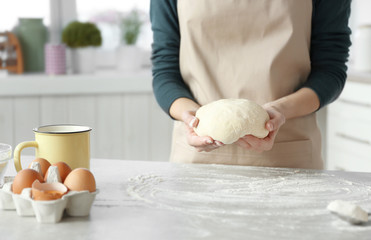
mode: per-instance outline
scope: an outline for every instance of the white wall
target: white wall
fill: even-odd
[[[353,26],[356,27],[360,25],[369,24],[371,24],[371,1],[369,0],[353,0],[352,7],[352,16],[354,23],[353,21]]]
[[[354,53],[355,45],[357,45],[357,40],[355,36],[356,36],[358,27],[364,25],[371,24],[371,0],[353,0],[352,3],[352,10],[351,14],[350,23],[349,23],[352,30],[352,34],[351,38],[352,42],[352,45],[350,49],[350,62],[352,63],[355,54]]]

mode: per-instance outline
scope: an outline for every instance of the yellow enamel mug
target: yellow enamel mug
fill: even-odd
[[[65,124],[63,125],[50,125],[38,127],[33,129],[35,136],[35,141],[31,141],[23,142],[17,145],[14,151],[14,162],[17,172],[22,170],[20,159],[21,152],[24,148],[31,147],[36,147],[36,157],[48,160],[51,164],[59,162],[65,162],[73,169],[81,167],[89,169],[90,165],[90,134],[91,128],[86,126],[71,125]]]

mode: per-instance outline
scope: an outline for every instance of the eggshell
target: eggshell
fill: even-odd
[[[50,162],[43,158],[35,158],[37,159],[33,160],[29,166],[30,169],[32,162],[39,162],[40,164],[41,169],[42,173],[42,177],[44,177],[48,169],[51,165]]]
[[[82,168],[77,168],[72,171],[66,178],[64,182],[64,183],[68,188],[69,189],[73,191],[82,191],[87,190],[90,192],[95,192],[96,190],[96,184],[95,179],[93,175],[88,169]]]
[[[31,188],[32,184],[35,180],[40,180],[38,181],[43,182],[43,177],[36,171],[32,169],[24,169],[19,172],[18,173],[14,179],[12,186],[12,189],[13,193],[17,194],[21,194],[22,190],[25,188]]]
[[[32,185],[32,198],[35,200],[47,201],[52,200],[60,199],[68,190],[66,186],[61,183],[57,182],[49,183],[40,183],[40,182],[36,180]]]
[[[56,163],[51,165],[51,166],[55,166],[58,167],[59,174],[61,178],[61,181],[64,182],[67,176],[72,170],[69,165],[68,165],[64,162],[58,162]],[[45,183],[47,181],[48,171],[47,171],[45,175],[44,179]]]

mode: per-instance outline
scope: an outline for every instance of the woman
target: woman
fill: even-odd
[[[346,64],[350,42],[350,30],[348,26],[351,0],[178,0],[151,0],[151,20],[154,37],[152,58],[153,66],[153,87],[156,98],[163,110],[176,120],[174,124],[171,162],[212,163],[258,166],[322,169],[323,165],[321,157],[321,137],[316,121],[316,111],[337,98],[343,89],[346,77]],[[196,111],[200,106],[222,98],[245,98],[261,104],[267,111],[270,117],[265,126],[270,132],[266,138],[259,139],[249,135],[243,137],[233,144],[225,145],[208,137],[198,137],[193,130],[198,121],[194,116]]]

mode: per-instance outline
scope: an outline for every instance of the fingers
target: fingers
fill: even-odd
[[[187,140],[188,144],[194,147],[200,152],[204,151],[208,152],[225,145],[223,143],[219,141],[215,141],[210,137],[206,136],[202,137],[198,136],[194,131],[194,128],[198,126],[199,120],[195,116],[195,112],[191,111],[187,111],[182,114],[182,119],[185,124],[186,124],[187,128]]]
[[[250,148],[247,148],[258,152],[268,151],[272,149],[274,141],[274,139],[269,136],[263,139],[258,138],[251,135],[247,135],[242,138],[242,139],[245,143],[250,145]]]
[[[218,148],[225,145],[218,141],[214,141],[212,138],[208,137],[200,137],[196,135],[190,135],[188,139],[188,144],[196,148],[197,150],[197,151],[201,152],[203,151],[208,152]]]
[[[210,137],[204,136],[206,137],[201,137],[196,134],[193,130],[192,128],[188,128],[188,135],[187,133],[188,142],[190,145],[195,147],[202,146],[206,145],[215,144],[213,139]]]
[[[182,114],[182,120],[187,126],[192,128],[197,127],[199,119],[195,117],[195,112],[191,111],[187,111]]]
[[[276,118],[272,118],[266,122],[265,127],[269,132],[276,131],[283,125],[284,121],[281,120],[283,119],[278,118],[274,117]]]
[[[273,147],[275,138],[278,132],[278,129],[273,131],[269,132],[268,136],[262,139],[256,137],[252,135],[247,135],[239,139],[237,143],[239,146],[249,150],[252,150],[260,153],[264,151],[268,151],[272,149]]]
[[[189,127],[193,128],[197,127],[199,121],[198,118],[194,117],[190,120],[190,121],[188,125],[189,125]]]
[[[215,140],[215,144],[220,147],[225,145],[225,144],[219,141]]]
[[[270,106],[266,108],[266,110],[270,118],[266,123],[265,126],[267,130],[271,132],[274,131],[278,130],[285,122],[286,120],[284,115],[273,107]]]
[[[212,138],[208,137],[200,137],[195,134],[192,134],[192,133],[188,135],[188,144],[194,147],[200,152],[204,151],[208,152],[213,150],[222,146],[224,146],[224,144],[219,141],[214,141]]]
[[[285,119],[284,115],[272,106],[266,105],[268,106],[264,106],[268,114],[270,119],[266,122],[265,127],[269,132],[268,136],[263,139],[257,138],[251,135],[247,135],[239,139],[236,143],[241,147],[259,152],[268,151],[272,149],[276,135],[280,127],[285,123]],[[188,132],[187,133],[187,138],[188,144],[196,148],[198,152],[204,151],[208,152],[225,145],[219,141],[215,141],[210,137],[207,136],[203,137],[198,136],[193,130],[198,126],[199,119],[195,117],[195,111],[187,111],[182,114],[182,121],[186,124]]]
[[[208,146],[198,147],[195,147],[198,152],[210,152],[218,148],[218,146],[212,145]]]
[[[185,122],[187,127],[186,126],[187,132],[187,140],[188,144],[194,147],[200,152],[204,151],[208,152],[225,145],[222,142],[218,141],[214,141],[211,137],[207,136],[199,136],[195,133],[194,128],[198,123],[198,119],[191,115],[184,115],[184,120],[189,122]]]
[[[270,132],[275,130],[275,126],[276,126],[272,120],[268,120],[266,123],[265,128]]]
[[[240,147],[250,150],[252,148],[250,144],[242,138],[241,138],[236,142]]]

